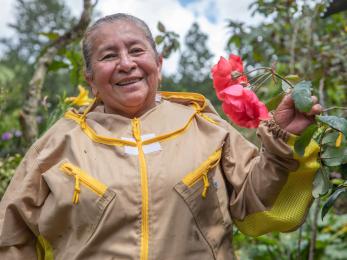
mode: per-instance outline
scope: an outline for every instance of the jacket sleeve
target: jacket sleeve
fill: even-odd
[[[261,141],[260,151],[244,139],[236,130],[229,126],[229,134],[223,149],[222,162],[222,167],[229,185],[230,197],[230,211],[234,222],[241,232],[252,236],[256,236],[275,231],[285,232],[293,230],[300,226],[304,221],[312,201],[312,184],[314,176],[319,167],[317,159],[319,147],[313,140],[306,149],[305,154],[301,157],[294,152],[294,144],[297,137],[286,132],[271,120],[262,123],[259,128],[257,134]]]
[[[12,179],[0,204],[0,259],[37,259],[36,247],[38,244],[39,235],[37,224],[38,219],[40,214],[40,210],[48,194],[48,187],[41,177],[41,173],[37,159],[38,154],[35,146],[32,146],[27,153],[18,167],[14,176]]]

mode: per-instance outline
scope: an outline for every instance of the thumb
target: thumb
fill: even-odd
[[[276,110],[284,110],[292,108],[296,105],[294,105],[294,100],[292,99],[291,94],[286,94],[288,95],[285,95],[281,102],[278,106]]]

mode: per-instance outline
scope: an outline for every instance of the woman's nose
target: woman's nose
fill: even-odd
[[[131,56],[130,57],[128,53],[124,53],[120,55],[120,58],[118,66],[118,70],[121,72],[128,72],[132,70],[136,67],[136,63],[133,60]]]

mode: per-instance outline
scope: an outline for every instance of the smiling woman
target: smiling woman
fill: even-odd
[[[162,60],[158,55],[148,39],[142,28],[141,28],[133,22],[118,19],[111,22],[107,21],[100,26],[100,21],[97,29],[89,30],[86,38],[83,42],[89,41],[90,63],[90,69],[86,73],[86,78],[91,87],[95,96],[99,97],[103,100],[106,113],[117,113],[129,117],[140,116],[155,105],[155,96],[161,77],[161,68]]]
[[[318,167],[317,158],[318,146],[313,142],[302,157],[294,153],[293,144],[296,138],[291,132],[300,133],[312,122],[312,117],[322,110],[317,103],[307,115],[297,112],[290,97],[286,97],[275,112],[274,117],[261,123],[258,132],[263,147],[260,151],[246,140],[231,126],[219,116],[202,95],[195,93],[157,92],[161,77],[162,58],[157,54],[152,36],[145,23],[137,18],[126,14],[116,14],[102,18],[89,28],[83,40],[83,50],[85,62],[85,76],[95,96],[91,105],[80,110],[70,110],[30,148],[17,170],[0,204],[0,259],[72,259],[110,259],[221,260],[233,258],[230,241],[233,231],[233,223],[244,233],[255,236],[274,231],[290,231],[302,224],[311,202],[312,179]]]

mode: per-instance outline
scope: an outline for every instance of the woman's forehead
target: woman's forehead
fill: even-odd
[[[144,42],[148,43],[148,39],[146,37],[145,33],[142,28],[141,28],[133,22],[129,21],[125,21],[121,20],[122,21],[117,21],[109,23],[105,23],[101,24],[91,33],[90,38],[92,42],[93,47],[99,48],[103,45],[107,45],[107,49],[115,40],[126,40],[129,44],[133,44],[137,43]],[[101,48],[105,48],[104,46]]]

